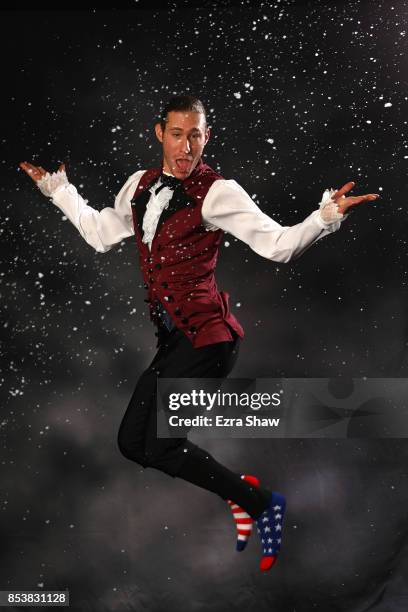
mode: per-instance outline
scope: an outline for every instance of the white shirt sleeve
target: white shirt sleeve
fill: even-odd
[[[132,216],[131,201],[140,179],[145,171],[141,170],[131,175],[119,192],[115,199],[114,207],[106,207],[99,211],[87,205],[87,201],[78,193],[76,187],[69,183],[60,185],[50,196],[54,204],[63,211],[67,217],[79,231],[83,238],[98,252],[106,252],[122,240],[134,234],[134,230]]]
[[[254,251],[261,256],[271,260],[285,263],[299,256],[317,240],[339,229],[342,219],[336,218],[329,223],[324,221],[320,213],[320,209],[314,211],[302,222],[293,226],[282,226],[260,210],[245,190],[234,180],[217,179],[211,186],[203,202],[202,213],[204,224],[208,230],[222,229],[244,242]],[[322,200],[323,207],[330,201],[330,197],[334,191],[325,190]]]

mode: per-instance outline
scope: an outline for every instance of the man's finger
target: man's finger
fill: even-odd
[[[351,181],[349,182],[348,182],[334,194],[333,193],[332,199],[336,199],[339,198],[349,191],[355,186],[355,182]]]
[[[27,162],[22,162],[21,161],[20,166],[35,182],[41,178],[41,173],[39,169],[35,166],[34,165]]]
[[[372,201],[378,198],[380,194],[366,194],[364,195],[347,198],[346,199],[346,204],[348,199],[349,201],[349,205],[353,205],[351,206],[357,205],[363,202],[364,201]]]
[[[37,167],[32,164],[28,162],[24,162],[22,163],[23,165],[26,169],[37,170]]]
[[[33,170],[33,166],[27,162],[22,162],[19,164],[22,169],[26,172],[30,172],[31,174]]]
[[[36,166],[30,163],[26,162],[25,161],[24,165],[26,169],[32,172],[37,172],[38,170]]]
[[[365,194],[361,196],[348,197],[341,200],[337,203],[338,211],[343,214],[349,210],[355,207],[365,201],[373,201],[379,198],[379,194]]]
[[[62,163],[59,168],[59,171],[65,171],[65,165],[66,164]]]

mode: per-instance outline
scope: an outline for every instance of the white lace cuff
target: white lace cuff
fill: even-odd
[[[319,211],[321,220],[325,223],[329,224],[338,221],[342,221],[346,216],[338,212],[338,206],[332,197],[336,190],[330,189],[326,189],[323,195]],[[342,196],[343,198],[346,196]]]
[[[48,172],[39,180],[37,181],[37,185],[40,190],[45,196],[50,197],[61,187],[69,184],[65,170],[60,171],[60,170],[51,174]]]

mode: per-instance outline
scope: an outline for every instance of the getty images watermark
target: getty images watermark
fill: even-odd
[[[281,402],[280,393],[283,391],[276,393],[253,393],[221,392],[219,388],[216,393],[207,392],[202,389],[199,390],[193,389],[189,392],[171,392],[169,396],[169,410],[177,410],[182,406],[199,406],[207,410],[211,410],[215,405],[222,406],[240,406],[249,407],[255,411],[265,406],[279,406]]]
[[[179,379],[157,378],[157,437],[183,437],[189,433],[216,438],[287,438],[296,437],[317,438],[346,438],[350,437],[401,438],[408,437],[408,379],[353,379],[349,378],[315,379],[284,378],[242,379],[195,379],[189,378]]]

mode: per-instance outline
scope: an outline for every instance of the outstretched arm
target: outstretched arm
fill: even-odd
[[[341,223],[351,209],[364,201],[371,201],[379,198],[378,194],[370,194],[354,197],[344,197],[346,193],[354,186],[353,182],[346,183],[339,191],[325,190],[319,209],[312,212],[303,222],[289,227],[283,226],[261,211],[245,190],[234,180],[220,180],[214,182],[207,194],[202,207],[202,215],[205,226],[210,230],[222,229],[249,245],[251,249],[260,255],[268,259],[285,263],[298,257],[317,240],[339,229]]]
[[[130,177],[115,198],[114,207],[106,207],[100,211],[90,207],[78,192],[75,186],[69,183],[65,170],[65,164],[61,165],[56,173],[51,174],[39,166],[35,166],[23,161],[20,166],[34,181],[44,195],[51,198],[54,204],[59,207],[75,226],[86,241],[98,252],[105,252],[111,249],[113,245],[134,234],[131,206],[131,201],[138,183],[144,171],[137,172]]]

